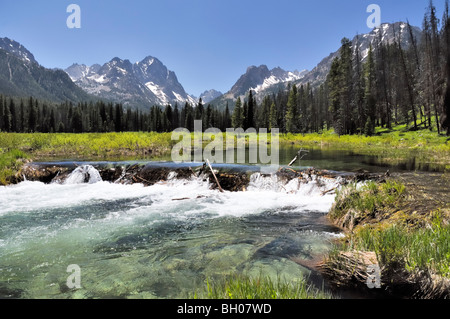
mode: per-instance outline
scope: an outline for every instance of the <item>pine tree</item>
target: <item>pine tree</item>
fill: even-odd
[[[11,132],[17,132],[17,113],[16,106],[13,99],[11,97],[10,99],[9,108],[11,116]]]
[[[229,106],[227,101],[226,105],[225,112],[223,120],[223,124],[222,131],[226,131],[225,130],[232,127],[230,111],[229,110]]]
[[[175,105],[172,120],[171,118],[172,126],[172,130],[174,130],[180,127],[180,115],[178,105],[176,102]]]
[[[56,121],[54,109],[53,107],[50,112],[50,122],[49,124],[50,128],[50,132],[52,133],[56,132]]]
[[[243,117],[242,102],[240,97],[238,97],[236,103],[235,102],[235,107],[232,116],[232,127],[235,128],[242,128],[243,126]]]
[[[255,126],[254,119],[256,104],[255,100],[253,96],[252,90],[249,90],[248,105],[247,112],[246,116],[247,128],[254,128]]]
[[[83,131],[83,124],[81,111],[79,107],[76,107],[73,113],[72,122],[72,128],[74,133],[82,133]]]
[[[328,75],[327,81],[329,88],[329,110],[332,115],[332,125],[338,135],[343,134],[343,120],[342,118],[340,92],[341,91],[340,84],[340,58],[336,57],[332,62],[331,68]]]
[[[114,121],[115,127],[115,132],[121,132],[123,129],[123,110],[122,105],[118,104],[116,104],[115,107],[115,117]]]
[[[275,102],[272,102],[270,106],[269,117],[269,128],[272,133],[272,131],[273,129],[278,128],[277,117],[277,111]]]
[[[364,109],[362,117],[365,124],[365,129],[368,125],[367,122],[368,120],[372,121],[375,117],[376,107],[377,100],[376,102],[375,85],[376,78],[375,71],[375,66],[372,46],[370,46],[366,62],[364,66],[364,81],[365,81],[364,85],[365,89],[364,94]],[[374,126],[374,123],[370,123],[370,127]]]
[[[445,60],[445,75],[446,81],[445,86],[444,99],[441,118],[441,123],[442,128],[447,130],[446,134],[450,137],[450,18],[448,13],[449,11],[449,4],[447,0],[445,4],[445,8],[443,20],[443,38],[442,42],[446,44],[443,52]]]
[[[245,100],[243,105],[242,112],[242,128],[245,130],[247,130],[249,126],[248,125],[248,102],[246,101]]]
[[[291,90],[289,96],[287,104],[286,123],[286,129],[287,133],[296,133],[297,131],[298,125],[297,127],[298,117],[297,110],[298,106],[297,101],[298,97],[297,96],[297,89],[296,85],[293,85]]]

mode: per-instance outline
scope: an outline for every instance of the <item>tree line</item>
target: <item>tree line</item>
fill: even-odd
[[[73,104],[69,102],[54,104],[32,98],[23,99],[0,96],[0,131],[13,132],[62,132],[79,133],[84,132],[143,131],[170,132],[179,127],[194,131],[194,120],[202,120],[204,129],[214,127],[224,131],[228,128],[258,128],[278,129],[282,133],[306,133],[334,129],[337,134],[358,134],[373,135],[376,125],[388,128],[398,124],[408,124],[410,129],[426,128],[450,134],[450,34],[449,1],[445,2],[444,14],[441,22],[436,15],[436,9],[431,0],[424,16],[421,39],[416,38],[410,23],[406,24],[407,47],[402,45],[401,30],[394,29],[394,40],[388,44],[382,40],[382,32],[378,32],[379,38],[369,47],[365,60],[361,55],[358,35],[354,44],[347,38],[342,39],[338,57],[334,59],[325,82],[315,87],[308,83],[299,85],[289,84],[286,89],[267,95],[258,104],[251,89],[244,98],[239,97],[233,105],[220,109],[210,104],[204,105],[201,99],[197,104],[154,106],[147,111],[138,110],[115,103],[108,103],[103,101]]]
[[[379,37],[370,48],[365,62],[361,63],[360,51],[351,49],[358,46],[358,36],[354,45],[347,39],[343,38],[339,57],[334,60],[327,79],[329,109],[332,117],[332,126],[338,134],[350,134],[363,133],[367,135],[373,134],[375,125],[390,128],[395,124],[406,123],[412,129],[425,128],[434,129],[439,133],[444,131],[450,136],[450,33],[449,6],[447,0],[442,21],[437,18],[436,9],[431,0],[424,17],[421,40],[416,38],[408,21],[406,25],[407,40],[409,44],[406,48],[402,47],[401,30],[394,27],[394,42],[384,43],[379,32]]]
[[[182,127],[194,131],[194,120],[202,120],[204,129],[211,127],[216,127],[225,130],[231,126],[231,118],[228,106],[224,111],[220,111],[209,104],[205,107],[201,100],[196,106],[186,102],[181,108],[177,103],[173,106],[169,104],[164,107],[152,106],[149,111],[136,110],[129,107],[125,107],[121,104],[101,101],[75,104],[68,102],[58,104],[41,101],[32,97],[25,99],[0,95],[0,131],[6,132],[29,133],[37,132],[50,133],[57,132],[64,133],[141,131],[170,132],[177,128]]]

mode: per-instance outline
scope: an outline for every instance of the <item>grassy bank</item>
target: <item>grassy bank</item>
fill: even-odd
[[[450,139],[447,137],[428,130],[409,131],[403,126],[398,126],[390,130],[378,128],[376,134],[372,136],[351,135],[339,136],[332,131],[326,131],[321,134],[286,134],[281,137],[280,142],[293,144],[306,148],[328,148],[338,150],[349,150],[361,155],[372,155],[381,157],[382,161],[389,164],[396,164],[413,157],[420,162],[435,164],[446,165],[450,173]]]
[[[0,149],[0,185],[7,185],[11,183],[14,176],[23,164],[25,160],[30,156],[21,150],[14,149],[7,151]]]
[[[5,156],[6,163],[3,169],[3,181],[7,180],[8,171],[14,173],[18,166],[12,164],[6,153],[15,150],[27,153],[33,159],[50,158],[83,159],[123,159],[144,158],[149,159],[156,156],[168,156],[178,140],[172,141],[172,133],[151,133],[137,132],[115,133],[86,133],[80,134],[58,133],[34,133],[30,134],[20,133],[0,133],[0,156]],[[281,145],[296,145],[300,148],[326,148],[334,150],[348,150],[360,155],[377,155],[382,163],[395,164],[413,158],[417,161],[433,165],[444,166],[446,170],[450,172],[450,142],[448,138],[428,130],[408,131],[404,126],[398,126],[390,131],[378,128],[375,136],[368,137],[356,135],[352,136],[338,136],[332,131],[326,131],[321,134],[280,134],[279,139]],[[203,145],[205,146],[211,139],[205,136]],[[194,139],[191,135],[192,143],[194,143]],[[225,135],[222,141],[226,142]]]
[[[170,133],[153,133],[130,132],[126,133],[86,133],[80,134],[58,133],[51,134],[41,133],[23,134],[25,133],[0,133],[0,148],[7,149],[19,149],[33,155],[33,157],[45,156],[88,157],[103,157],[137,155],[146,155],[161,154],[169,152],[173,144]]]
[[[207,280],[205,287],[195,292],[191,297],[195,299],[284,299],[332,299],[331,295],[310,285],[302,277],[296,282],[287,282],[280,279],[273,280],[269,277],[261,275],[257,277],[251,277],[243,275],[232,275],[220,280],[212,281]]]
[[[331,220],[346,230],[346,237],[337,243],[333,250],[326,259],[325,265],[326,273],[332,276],[334,282],[344,285],[352,285],[359,282],[359,286],[364,286],[364,275],[358,278],[355,269],[359,268],[364,273],[368,263],[364,261],[365,255],[374,254],[382,272],[383,287],[392,293],[403,294],[407,297],[423,297],[430,298],[450,296],[450,212],[448,207],[432,211],[416,211],[417,207],[414,202],[408,199],[408,189],[401,183],[389,180],[386,184],[379,184],[371,182],[361,187],[357,187],[353,185],[343,189],[337,194],[336,201],[329,215]]]

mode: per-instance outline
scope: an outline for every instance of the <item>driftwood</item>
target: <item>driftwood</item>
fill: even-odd
[[[338,187],[336,187],[329,190],[325,191],[324,190],[321,194],[321,196],[323,196],[336,190]]]
[[[219,190],[220,192],[224,192],[224,191],[221,186],[216,176],[210,163],[208,159],[206,159],[206,163],[207,163],[216,182]]]
[[[371,275],[371,270],[378,268],[380,271],[380,284],[383,279],[381,275],[382,272],[378,263],[376,254],[373,252],[351,251],[349,252],[341,252],[336,256],[330,257],[319,266],[325,276],[329,278],[331,282],[338,286],[367,286],[369,277]]]
[[[300,155],[300,160],[309,153],[309,151],[301,149],[300,150],[295,157],[288,165],[288,167],[291,167],[299,158]],[[302,152],[306,152],[305,153],[302,157],[301,154]]]

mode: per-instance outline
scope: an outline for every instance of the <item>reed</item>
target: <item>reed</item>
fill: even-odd
[[[205,287],[195,292],[191,297],[195,299],[286,299],[331,299],[332,295],[322,290],[318,289],[307,283],[303,277],[294,282],[288,282],[279,278],[275,280],[268,276],[261,275],[254,277],[241,274],[234,274],[215,280],[207,279]]]

